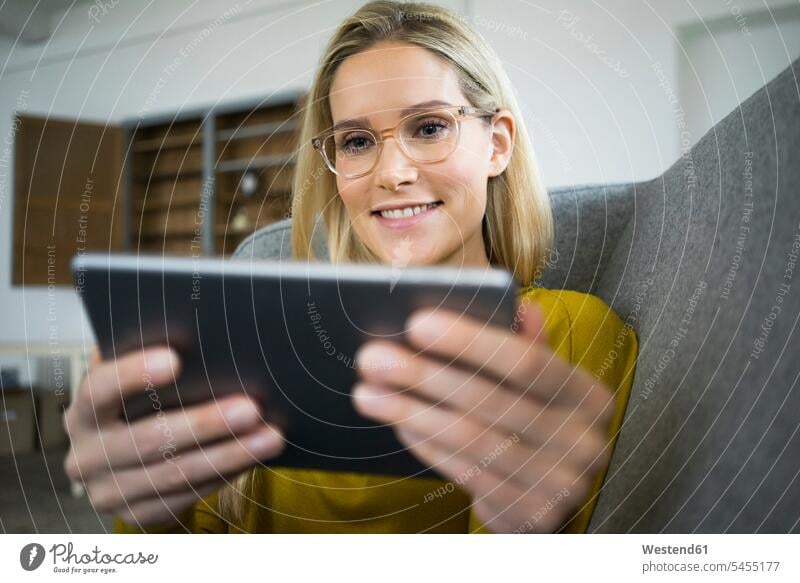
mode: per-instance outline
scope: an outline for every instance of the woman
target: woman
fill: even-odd
[[[575,292],[554,292],[534,285],[553,238],[552,215],[510,84],[491,48],[457,16],[437,6],[372,1],[342,23],[331,39],[310,92],[301,135],[293,198],[293,253],[296,260],[314,260],[310,243],[317,214],[324,218],[331,260],[417,265],[501,266],[511,271],[522,286],[517,324],[508,331],[442,311],[415,313],[407,324],[413,351],[388,341],[369,342],[355,355],[360,381],[353,391],[354,406],[366,417],[390,425],[414,455],[450,479],[442,480],[265,467],[257,462],[277,456],[282,449],[281,434],[261,422],[257,406],[241,396],[168,414],[167,419],[180,454],[167,461],[158,454],[164,431],[145,419],[129,427],[115,420],[120,396],[142,390],[144,376],[152,384],[167,382],[180,366],[176,354],[156,348],[93,367],[65,419],[73,444],[64,466],[71,477],[85,482],[93,506],[116,514],[115,530],[125,532],[581,532],[587,528],[627,401],[638,346],[635,334],[599,298]]]

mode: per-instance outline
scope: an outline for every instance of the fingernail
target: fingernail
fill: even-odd
[[[445,328],[446,323],[442,315],[430,310],[416,310],[408,319],[406,325],[406,330],[416,338],[420,340],[428,342],[437,338],[441,329]]]
[[[368,399],[375,396],[375,392],[373,390],[371,385],[367,385],[363,383],[359,383],[353,386],[353,398],[363,402],[364,399]]]
[[[386,399],[390,394],[385,390],[376,386],[363,383],[359,383],[354,386],[352,394],[357,406],[361,409],[373,412],[381,410],[386,404]]]
[[[159,350],[148,352],[145,357],[145,368],[152,374],[158,374],[172,371],[175,363],[172,352],[167,349],[159,349]]]
[[[396,370],[402,366],[401,362],[396,356],[393,351],[383,346],[369,343],[362,346],[356,353],[355,358],[358,369],[362,371],[379,371]]]
[[[274,450],[281,441],[281,437],[280,434],[270,427],[266,427],[254,435],[248,436],[245,441],[245,444],[248,450],[258,453],[263,453]]]
[[[254,419],[254,413],[256,409],[255,405],[249,401],[244,401],[242,402],[238,402],[227,408],[224,412],[225,419],[229,425],[235,428],[242,427]]]
[[[401,427],[396,427],[395,430],[398,438],[404,443],[410,446],[422,441],[417,434],[412,432],[405,428]]]

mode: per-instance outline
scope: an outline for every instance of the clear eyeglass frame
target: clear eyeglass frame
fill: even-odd
[[[380,131],[380,138],[376,137],[376,132],[367,128],[347,128],[336,130],[328,130],[319,134],[311,140],[312,147],[319,152],[323,159],[327,168],[333,173],[348,178],[357,178],[362,177],[373,172],[380,158],[384,142],[390,136],[395,138],[404,154],[414,162],[427,164],[439,162],[449,157],[457,148],[461,133],[461,120],[470,117],[491,117],[500,111],[500,107],[490,110],[462,105],[445,107],[419,111],[403,117],[395,126]],[[439,114],[449,115],[452,119],[456,133],[451,150],[440,157],[433,159],[420,160],[414,157],[407,145],[398,134],[397,130],[412,118],[431,116]],[[336,169],[335,161],[330,160],[326,152],[326,144],[328,140],[334,139],[337,133],[346,131],[368,134],[372,137],[377,147],[371,167],[363,172],[346,174]]]

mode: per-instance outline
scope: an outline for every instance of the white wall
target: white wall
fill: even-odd
[[[257,0],[233,2],[183,0],[157,3],[122,2],[91,19],[88,12],[95,3],[78,4],[58,18],[49,43],[26,47],[0,36],[0,344],[47,343],[51,330],[57,343],[93,342],[76,295],[68,289],[10,288],[11,266],[13,179],[10,165],[13,159],[11,115],[18,107],[32,113],[117,123],[146,108],[150,113],[167,112],[229,100],[268,95],[272,91],[307,88],[322,46],[340,20],[362,3],[357,0],[301,1]],[[756,51],[768,79],[797,57],[796,47],[779,53],[774,40],[775,27],[760,25],[760,35],[773,39],[750,48],[751,39],[738,31],[735,14],[769,10],[797,2],[752,0],[705,0],[662,2],[631,0],[585,1],[453,0],[441,3],[460,11],[497,49],[517,89],[548,186],[640,180],[656,177],[680,155],[679,134],[667,87],[697,109],[695,93],[682,91],[684,49],[699,63],[705,53],[702,30],[690,24],[712,20],[736,31],[721,44],[721,52]],[[762,83],[728,89],[715,80],[710,118],[717,119]],[[691,140],[698,139],[706,127],[701,115],[696,117]],[[48,305],[56,305],[57,322],[47,321]],[[792,15],[777,12],[779,22],[792,20]],[[658,79],[653,63],[660,63],[664,78]],[[736,72],[738,60],[726,64]]]
[[[680,27],[678,33],[683,50],[678,55],[678,66],[681,101],[687,113],[688,123],[698,135],[707,132],[726,114],[787,66],[787,61],[796,59],[800,53],[800,4],[796,4],[791,10],[777,10],[772,13],[764,12],[754,15],[695,23]]]
[[[639,180],[656,177],[681,154],[681,142],[675,111],[681,104],[670,103],[671,93],[687,103],[692,145],[710,128],[709,118],[718,121],[734,107],[800,55],[800,34],[786,41],[787,48],[782,47],[781,34],[786,40],[794,31],[792,23],[800,18],[800,4],[789,1],[672,0],[663,2],[628,0],[502,2],[503,10],[498,12],[496,3],[474,1],[474,21],[503,58],[521,97],[547,185],[558,185]],[[704,57],[728,30],[735,30],[707,60],[713,62],[714,76],[706,68],[697,74],[691,68],[693,61]],[[698,115],[696,93],[709,93],[710,103]],[[774,14],[781,26],[762,24],[776,8],[791,6]],[[756,33],[748,37],[737,29],[742,18]],[[755,53],[763,68],[755,78],[750,74]],[[684,92],[680,82],[691,79],[694,83]],[[735,87],[723,74],[740,79]],[[750,56],[745,62],[737,56],[744,52]],[[714,35],[704,30],[711,21]],[[688,39],[682,35],[686,30],[692,33]]]

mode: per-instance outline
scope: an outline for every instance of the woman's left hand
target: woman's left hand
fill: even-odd
[[[471,495],[476,516],[495,532],[556,532],[570,520],[588,494],[596,474],[609,463],[608,430],[613,410],[614,392],[588,372],[553,353],[546,340],[541,310],[527,299],[519,307],[520,332],[492,326],[460,314],[441,309],[415,312],[406,325],[406,338],[416,351],[394,342],[379,340],[366,343],[355,356],[361,382],[355,386],[353,396],[358,412],[371,419],[393,425],[399,440],[427,465],[448,477]]]

